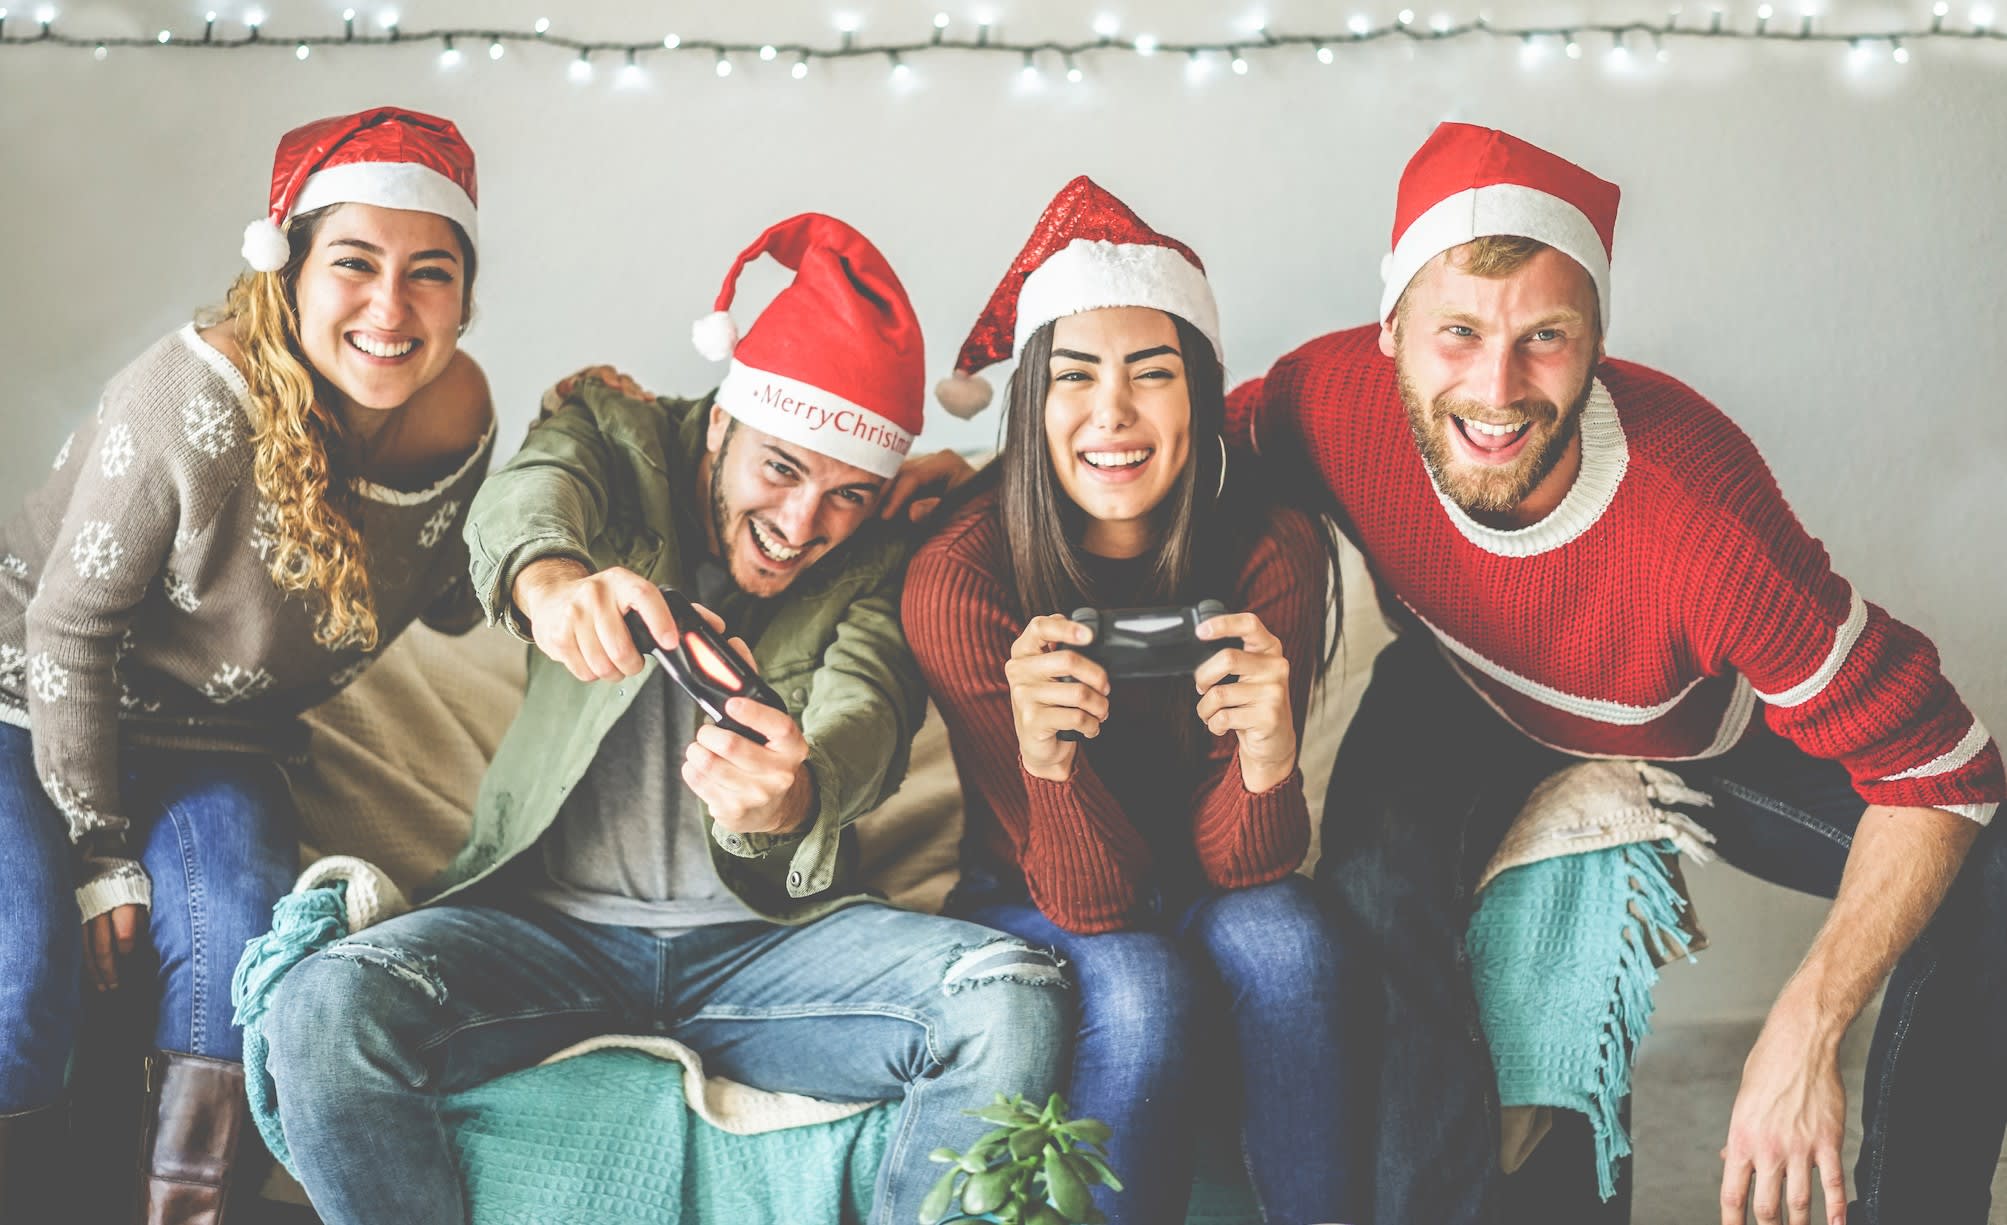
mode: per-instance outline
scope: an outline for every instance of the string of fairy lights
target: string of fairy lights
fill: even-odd
[[[1038,84],[1051,74],[1078,85],[1105,55],[1182,57],[1188,79],[1198,79],[1220,67],[1244,77],[1261,58],[1305,53],[1330,66],[1349,48],[1393,41],[1416,47],[1474,38],[1518,42],[1521,62],[1534,68],[1550,57],[1581,61],[1588,46],[1619,68],[1647,56],[1667,63],[1675,43],[1725,40],[1842,48],[1854,67],[1883,58],[1908,65],[1913,44],[2007,40],[1989,3],[1974,4],[1956,21],[1947,0],[1936,0],[1927,23],[1904,29],[1850,30],[1830,28],[1810,2],[1793,17],[1780,17],[1774,4],[1760,4],[1747,25],[1714,6],[1696,15],[1673,6],[1663,21],[1526,26],[1493,24],[1482,15],[1465,20],[1439,14],[1424,20],[1408,7],[1383,22],[1358,12],[1336,33],[1286,33],[1273,30],[1259,17],[1242,21],[1230,37],[1200,42],[1162,40],[1147,32],[1127,33],[1113,14],[1093,18],[1090,38],[1017,42],[1004,36],[993,13],[980,10],[961,20],[939,11],[925,34],[913,39],[866,39],[858,17],[838,15],[833,41],[822,44],[735,41],[664,34],[639,40],[606,40],[568,36],[542,17],[528,30],[477,28],[404,29],[398,10],[386,7],[366,17],[346,8],[339,32],[279,36],[266,31],[266,11],[252,6],[231,15],[208,11],[198,32],[163,28],[152,36],[93,37],[58,27],[59,10],[47,3],[34,9],[28,26],[0,6],[0,49],[47,47],[87,49],[101,62],[117,51],[285,51],[304,63],[321,47],[361,50],[436,45],[440,70],[458,69],[474,54],[499,62],[516,46],[561,51],[573,81],[590,82],[601,64],[617,63],[620,84],[643,84],[650,64],[666,57],[708,59],[719,79],[772,66],[801,81],[817,62],[881,59],[894,83],[911,79],[913,60],[955,54],[1015,58],[1023,81]]]

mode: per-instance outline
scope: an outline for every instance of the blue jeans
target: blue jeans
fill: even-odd
[[[127,750],[121,800],[132,826],[130,840],[152,880],[153,898],[143,951],[121,967],[121,991],[136,1003],[158,1004],[155,1044],[159,1049],[235,1060],[241,1057],[241,1031],[233,1025],[229,983],[245,944],[269,929],[271,908],[290,886],[298,867],[295,811],[282,773],[269,758],[247,754]],[[29,731],[0,723],[0,1115],[46,1106],[59,1096],[80,1018],[84,953],[65,821],[38,784]]]
[[[584,923],[528,901],[498,898],[496,904],[450,904],[413,912],[339,942],[298,965],[279,986],[265,1025],[285,1136],[313,1205],[328,1225],[446,1225],[468,1219],[463,1189],[438,1111],[440,1097],[530,1065],[579,1040],[606,1033],[665,1034],[701,1053],[706,1071],[761,1088],[845,1101],[905,1100],[879,1177],[871,1220],[881,1225],[913,1225],[923,1196],[943,1170],[926,1157],[937,1146],[966,1150],[990,1125],[963,1113],[989,1104],[997,1091],[1044,1102],[1065,1068],[1072,1009],[1064,972],[1050,955],[969,923],[863,903],[795,928],[747,920],[660,939],[643,930]]]
[[[1586,1128],[1572,1128],[1577,1154],[1535,1153],[1547,1168],[1568,1167],[1569,1177],[1538,1190],[1499,1173],[1497,1086],[1468,977],[1464,940],[1473,903],[1471,887],[1533,785],[1577,760],[1535,744],[1507,725],[1456,677],[1424,633],[1410,633],[1387,649],[1337,758],[1324,817],[1324,854],[1318,870],[1349,944],[1371,958],[1385,985],[1385,1034],[1376,1068],[1381,1114],[1377,1221],[1465,1225],[1520,1220],[1598,1222],[1627,1220],[1627,1193],[1612,1207],[1594,1198]],[[1997,824],[1983,833],[1932,923],[1895,966],[1869,1054],[1860,1156],[1853,1177],[1850,1225],[1984,1225],[2007,1115],[2007,842]],[[1828,898],[1837,890],[1855,828],[1865,808],[1843,770],[1760,728],[1734,751],[1705,761],[1664,764],[1715,801],[1696,813],[1725,861],[1773,883]]]
[[[1272,1223],[1360,1222],[1370,1209],[1372,1102],[1345,1073],[1359,1062],[1339,1053],[1357,1040],[1358,991],[1309,881],[1295,875],[1267,885],[1210,894],[1173,910],[1151,929],[1082,936],[1054,925],[1026,898],[979,867],[970,869],[951,904],[957,914],[1056,950],[1071,961],[1081,1006],[1067,1100],[1075,1115],[1099,1118],[1113,1128],[1108,1160],[1126,1187],[1119,1195],[1097,1187],[1096,1204],[1113,1225],[1161,1225],[1185,1220],[1201,1116],[1224,1112],[1239,1117],[1244,1158],[1265,1220]],[[1224,1106],[1209,1091],[1217,1078],[1238,1089],[1238,1100]]]

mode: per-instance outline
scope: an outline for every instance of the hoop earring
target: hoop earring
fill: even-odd
[[[1223,494],[1224,486],[1228,462],[1227,448],[1222,434],[1217,434],[1216,438],[1220,449],[1220,461],[1218,482],[1215,495],[1216,502]]]

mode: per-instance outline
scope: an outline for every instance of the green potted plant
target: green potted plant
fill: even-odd
[[[1106,1219],[1092,1204],[1091,1188],[1098,1183],[1119,1192],[1123,1186],[1104,1158],[1110,1127],[1095,1119],[1068,1120],[1066,1102],[1056,1093],[1037,1111],[1019,1095],[1007,1099],[999,1092],[992,1106],[969,1113],[998,1125],[963,1154],[944,1148],[934,1150],[930,1159],[950,1166],[923,1201],[919,1213],[920,1225],[944,1225],[948,1222],[986,1221],[1007,1225],[1098,1225]]]

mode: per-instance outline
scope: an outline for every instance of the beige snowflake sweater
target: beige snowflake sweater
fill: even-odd
[[[330,697],[360,674],[375,653],[315,642],[316,608],[281,591],[267,572],[274,509],[259,494],[253,473],[252,404],[241,372],[188,325],[155,344],[109,383],[96,413],[61,446],[49,478],[0,529],[0,719],[31,730],[38,777],[77,847],[79,905],[86,920],[121,904],[150,902],[150,885],[127,842],[129,820],[120,798],[120,750],[127,744],[290,754],[304,748],[297,713]],[[355,482],[381,650],[415,619],[455,633],[479,623],[460,531],[471,496],[486,473],[494,441],[493,426],[456,471],[422,492],[406,492]]]

